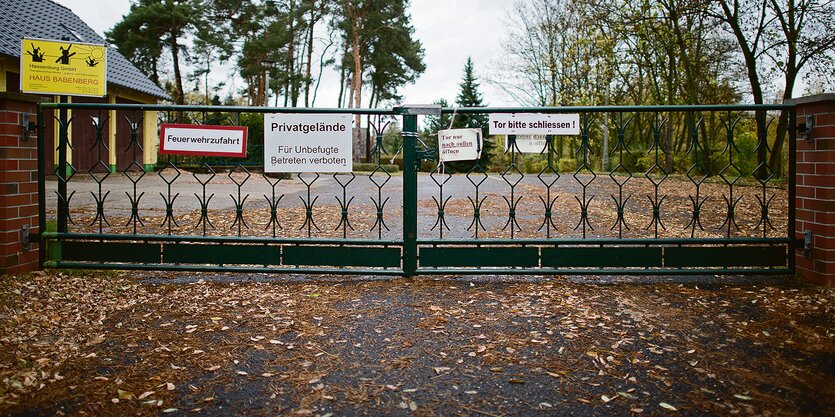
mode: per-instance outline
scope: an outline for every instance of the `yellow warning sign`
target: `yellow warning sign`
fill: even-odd
[[[104,97],[106,93],[107,82],[106,77],[107,70],[106,49],[105,45],[65,41],[23,38],[21,53],[21,91],[25,93]]]

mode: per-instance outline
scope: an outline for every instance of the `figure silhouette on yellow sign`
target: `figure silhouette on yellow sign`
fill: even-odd
[[[62,47],[58,47],[61,51],[62,55],[54,62],[58,63],[60,62],[60,63],[64,65],[69,65],[70,63],[70,57],[74,56],[76,53],[74,52],[70,54],[69,52],[72,46],[72,44],[70,44],[66,49]]]
[[[85,61],[89,67],[93,67],[97,66],[99,62],[91,56],[89,56]]]
[[[27,52],[31,57],[32,55],[32,61],[35,62],[43,62],[44,55],[45,53],[40,51],[40,48],[35,46],[34,43],[30,43],[32,47],[32,51],[27,51]]]

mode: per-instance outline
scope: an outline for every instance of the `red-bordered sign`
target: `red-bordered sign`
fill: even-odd
[[[164,154],[233,157],[242,158],[246,156],[247,126],[218,126],[204,125],[170,124],[161,124],[160,131],[160,140],[159,153]]]

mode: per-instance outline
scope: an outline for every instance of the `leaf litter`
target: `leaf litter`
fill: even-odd
[[[592,285],[555,278],[528,282],[504,280],[466,282],[446,277],[372,281],[336,279],[255,282],[216,280],[217,275],[197,274],[190,284],[168,284],[170,274],[102,273],[49,271],[0,279],[0,414],[151,415],[198,410],[211,414],[230,407],[250,415],[321,415],[414,413],[418,415],[529,415],[570,409],[581,415],[600,414],[831,415],[835,390],[835,296],[831,289],[808,286],[784,279],[765,284],[713,284]]]

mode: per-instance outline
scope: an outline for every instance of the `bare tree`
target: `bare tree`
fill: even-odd
[[[830,76],[835,72],[832,52],[835,47],[835,32],[831,31],[835,24],[835,8],[831,0],[717,0],[719,11],[713,15],[725,24],[728,31],[734,35],[744,60],[754,102],[758,104],[764,103],[763,80],[776,74],[783,75],[783,99],[791,99],[798,78],[806,66],[810,73]],[[788,114],[783,111],[778,122],[776,136],[766,170],[767,147],[761,146],[758,158],[761,165],[757,170],[757,177],[767,177],[770,172],[780,175],[782,170],[782,152],[788,126]],[[765,115],[761,114],[757,116],[758,137],[765,142],[767,136]]]

